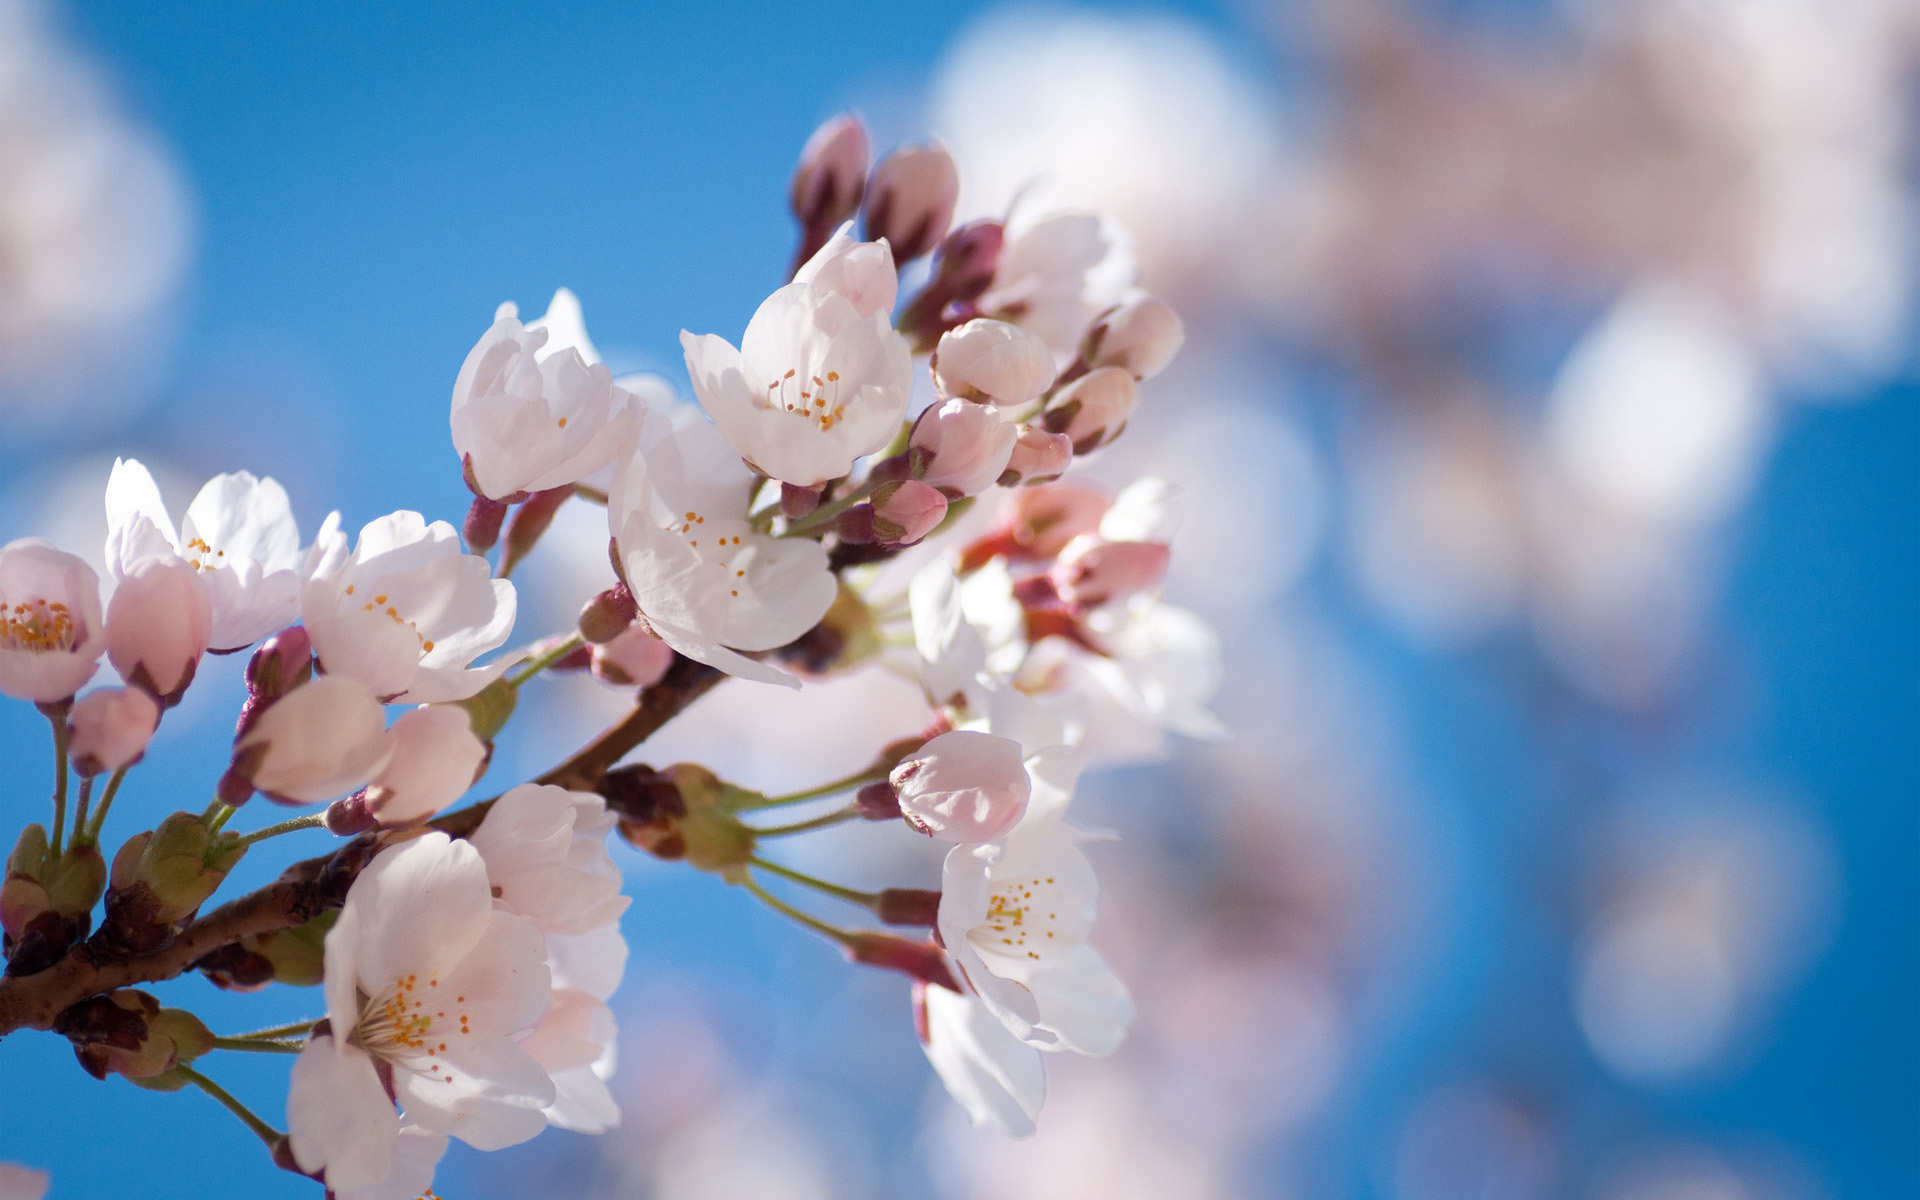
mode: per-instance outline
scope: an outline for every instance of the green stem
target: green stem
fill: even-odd
[[[93,780],[92,776],[82,776],[75,805],[73,824],[73,843],[76,847],[85,843],[87,830]]]
[[[575,483],[574,488],[574,494],[580,498],[605,507],[609,502],[609,496],[607,492],[601,490],[582,483]]]
[[[741,879],[742,885],[764,903],[776,911],[818,933],[844,945],[851,944],[854,940],[852,934],[806,913],[783,902],[760,886],[750,876]]]
[[[226,1040],[255,1041],[277,1040],[291,1037],[308,1035],[320,1018],[314,1018],[299,1022],[250,1032],[234,1036]]]
[[[858,818],[861,814],[856,804],[814,818],[790,824],[752,829],[756,838],[788,836],[825,828]]]
[[[816,509],[810,514],[789,525],[781,537],[807,536],[826,525],[843,512],[867,497],[871,490],[871,484],[863,484],[844,495]]]
[[[873,910],[878,906],[879,899],[878,895],[833,884],[782,865],[753,855],[749,860],[754,866],[833,897]]]
[[[756,809],[799,803],[838,794],[886,778],[891,768],[869,766],[856,773],[804,791],[769,797],[754,803],[752,807]]]
[[[69,736],[63,706],[57,714],[49,712],[48,716],[53,728],[56,759],[56,777],[53,801],[55,813],[53,830],[49,844],[53,853],[57,855],[62,851],[65,828],[68,787],[68,762]]]
[[[225,826],[237,812],[238,808],[221,804],[208,822],[209,833],[219,833]]]
[[[210,825],[220,814],[222,809],[227,807],[217,796],[203,811],[201,818],[202,822]]]
[[[248,1108],[219,1085],[190,1067],[183,1064],[175,1068],[185,1078],[224,1106],[238,1118],[271,1149],[279,1143],[283,1135],[253,1113]]]
[[[248,845],[287,833],[303,829],[323,826],[325,821],[325,813],[315,813],[285,821],[259,829],[241,836],[238,841],[238,845]]]
[[[300,1041],[215,1037],[212,1043],[214,1049],[261,1053],[298,1054],[305,1048],[306,1042]]]
[[[568,656],[585,644],[584,639],[580,634],[576,633],[563,642],[525,664],[519,671],[506,676],[507,685],[516,688],[537,674]]]
[[[111,775],[93,816],[91,827],[87,835],[87,843],[93,844],[98,842],[109,810],[118,790],[130,767],[123,767],[118,769]]]

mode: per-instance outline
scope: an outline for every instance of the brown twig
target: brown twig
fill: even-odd
[[[188,925],[168,945],[149,953],[105,959],[83,942],[50,968],[30,975],[0,979],[0,1038],[20,1028],[49,1029],[62,1011],[85,999],[117,988],[175,978],[209,954],[248,937],[298,927],[322,911],[340,906],[350,883],[380,842],[375,836],[354,839],[328,855],[294,864],[275,882],[228,903]],[[643,690],[633,711],[561,764],[539,777],[538,782],[590,791],[612,765],[726,677],[721,672],[678,655],[661,681]],[[474,830],[492,803],[486,800],[436,820],[435,827],[460,837]]]

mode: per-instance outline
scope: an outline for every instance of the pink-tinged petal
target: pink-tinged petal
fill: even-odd
[[[349,893],[341,921],[351,914],[358,920],[358,975],[363,991],[375,996],[409,975],[418,976],[422,987],[431,976],[445,980],[491,930],[495,919],[484,861],[472,846],[436,831],[380,852],[359,876]]]
[[[450,1043],[448,1052],[433,1059],[431,1074],[404,1068],[394,1072],[395,1091],[409,1120],[457,1138],[480,1150],[497,1150],[529,1140],[547,1127],[543,1109],[555,1099],[554,1087],[544,1069],[520,1047],[504,1038],[473,1038],[463,1043]]]
[[[179,540],[151,474],[137,459],[116,459],[105,491],[105,505],[108,530],[104,559],[110,577],[117,580],[130,568],[147,557],[174,557]]]
[[[1128,990],[1093,947],[1082,943],[1034,978],[1030,984],[1039,1006],[1039,1024],[1057,1037],[1059,1047],[1089,1056],[1104,1056],[1115,1052],[1123,1041],[1135,1012]]]
[[[367,810],[384,825],[394,827],[422,821],[453,803],[470,787],[486,755],[486,747],[472,732],[471,719],[464,709],[454,705],[428,705],[404,713],[390,728],[395,750],[386,768],[372,781],[367,791]]]
[[[457,964],[439,974],[438,995],[453,994],[467,1031],[460,1040],[481,1041],[491,1037],[513,1037],[533,1027],[552,1002],[551,976],[545,961],[546,943],[537,928],[527,919],[496,907],[481,914],[487,921],[483,935]]]
[[[925,1007],[927,1034],[924,1051],[951,1095],[966,1109],[976,1125],[992,1125],[1017,1139],[1031,1136],[1045,1096],[1044,1067],[1040,1051],[1021,1042],[975,997],[956,994],[940,986],[917,986],[916,997]]]
[[[249,751],[261,750],[261,757],[253,763],[248,781],[263,792],[292,801],[315,802],[350,792],[371,780],[387,763],[394,744],[384,725],[384,710],[364,685],[343,676],[321,676],[301,685],[271,705],[234,746],[237,760],[246,757]]]
[[[330,1188],[343,1192],[368,1188],[385,1178],[392,1168],[400,1121],[381,1083],[372,1058],[354,1046],[336,1046],[333,1037],[315,1037],[297,1058],[292,1069],[287,1105],[289,1133],[294,1159],[304,1171],[325,1171]]]
[[[586,1134],[601,1134],[618,1127],[621,1122],[621,1112],[603,1076],[593,1067],[582,1067],[559,1072],[553,1076],[557,1099],[544,1111],[548,1123],[556,1127]]]
[[[350,1031],[358,1024],[361,1012],[359,995],[361,930],[358,905],[347,904],[341,911],[332,928],[326,933],[323,944],[323,993],[328,1019],[335,1030]]]
[[[553,1002],[532,1034],[519,1044],[551,1074],[587,1066],[597,1061],[614,1035],[614,1022],[611,1012],[604,1003],[581,992],[567,990],[554,992]]]
[[[581,936],[547,936],[548,959],[556,989],[566,988],[583,992],[603,1001],[610,998],[622,979],[628,956],[628,946],[617,924],[609,924]]]
[[[50,1185],[50,1173],[44,1170],[38,1170],[12,1163],[0,1163],[0,1200],[43,1200]]]
[[[445,1134],[403,1121],[395,1144],[390,1170],[384,1178],[363,1189],[351,1190],[332,1187],[333,1200],[416,1200],[429,1193],[438,1164],[445,1154],[449,1140]]]
[[[838,585],[830,570],[827,553],[819,543],[805,538],[786,539],[756,538],[754,544],[745,547],[729,562],[733,576],[720,641],[727,646],[746,651],[770,650],[793,641],[823,618],[837,595]]]
[[[606,854],[603,840],[597,849],[598,862],[585,855],[586,870],[575,861],[577,807],[572,793],[562,788],[528,784],[507,791],[495,803],[469,840],[482,853],[499,904],[533,922],[543,933],[579,935],[616,919],[625,906],[619,893],[621,880]]]

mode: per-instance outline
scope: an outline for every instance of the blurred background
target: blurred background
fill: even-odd
[[[1234,738],[1105,768],[1084,785],[1081,821],[1125,835],[1095,851],[1108,898],[1096,940],[1133,985],[1141,1016],[1113,1059],[1054,1063],[1039,1135],[1020,1144],[970,1129],[918,1053],[901,980],[861,971],[713,880],[615,848],[635,895],[621,1011],[623,1130],[597,1140],[554,1131],[504,1154],[451,1153],[436,1188],[443,1197],[630,1196],[685,1200],[1390,1198],[1394,1200],[1809,1200],[1920,1194],[1920,383],[1915,374],[1915,127],[1920,8],[1909,0],[1387,0],[1019,8],[970,5],[176,5],[0,0],[0,541],[33,533],[98,556],[102,489],[116,453],[147,461],[178,510],[208,474],[244,467],[286,483],[306,537],[333,507],[353,526],[401,506],[457,521],[467,502],[445,426],[453,375],[502,299],[537,315],[556,286],[572,287],[609,362],[677,377],[680,329],[737,335],[792,253],[786,176],[816,122],[856,107],[884,145],[937,133],[961,162],[964,216],[1001,212],[1012,199],[1107,208],[1130,228],[1147,285],[1186,315],[1190,341],[1099,472],[1160,472],[1188,489],[1169,597],[1216,622],[1228,651],[1216,709]],[[83,1076],[58,1038],[24,1034],[0,1041],[0,1158],[54,1169],[53,1197],[310,1196],[201,1095],[159,1096]],[[805,786],[853,764],[902,723],[899,684],[880,675],[793,698],[731,684],[647,752],[653,762],[696,756],[751,785]],[[206,797],[239,700],[238,661],[212,660],[115,808],[121,836]],[[579,505],[525,571],[523,635],[561,627],[604,569],[604,524]],[[627,701],[579,677],[555,681],[494,761],[495,782],[537,774]],[[933,861],[859,828],[798,851],[848,883],[927,884]],[[0,795],[8,829],[41,815],[47,770],[39,717],[0,709]],[[236,999],[189,978],[158,990],[226,1031],[317,1014],[318,995],[282,988]],[[211,1064],[272,1121],[283,1111],[284,1062]]]

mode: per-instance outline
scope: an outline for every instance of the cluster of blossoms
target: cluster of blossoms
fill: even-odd
[[[420,1196],[452,1137],[484,1150],[518,1144],[550,1125],[597,1134],[616,1126],[614,992],[625,967],[620,879],[607,838],[719,875],[867,964],[911,977],[913,1021],[936,1072],[977,1121],[1027,1134],[1043,1101],[1046,1053],[1110,1054],[1133,1017],[1128,991],[1090,944],[1099,888],[1069,810],[1077,776],[1090,762],[1155,743],[1163,730],[1210,737],[1217,648],[1203,623],[1158,599],[1180,510],[1172,488],[1144,479],[1115,494],[1059,478],[1123,433],[1144,383],[1168,364],[1184,335],[1172,309],[1135,289],[1121,241],[1094,213],[952,225],[959,176],[939,144],[899,148],[870,169],[866,130],[845,116],[818,131],[791,186],[802,235],[791,282],[766,299],[740,336],[681,335],[695,407],[601,362],[568,291],[531,323],[503,304],[453,383],[451,438],[473,500],[462,529],[402,510],[347,535],[335,513],[305,547],[280,485],[242,472],[213,478],[174,525],[146,468],[118,461],[107,484],[109,600],[84,560],[32,538],[0,547],[0,693],[34,702],[53,724],[57,763],[52,824],[20,835],[0,890],[7,968],[0,986],[0,1035],[25,1026],[63,1033],[86,1069],[164,1091],[197,1086],[237,1111],[285,1168],[313,1177],[342,1199]],[[727,676],[787,687],[872,666],[918,678],[930,708],[923,733],[875,747],[869,765],[843,779],[777,796],[737,786],[702,765],[621,762],[651,733]],[[208,656],[251,649],[230,759],[209,775],[206,810],[176,812],[106,856],[99,847],[114,796]],[[638,694],[633,712],[539,779],[462,808],[531,679],[581,670]],[[571,629],[508,651],[517,611],[512,575],[568,501],[606,506],[612,572]],[[950,843],[937,886],[858,892],[766,858],[775,840],[864,819]],[[230,1038],[135,987],[191,971],[226,989],[319,985],[324,1017]],[[240,1106],[194,1064],[219,1048],[294,1054],[283,1133]],[[343,839],[263,889],[201,912],[256,843],[309,828]],[[767,890],[772,879],[862,907],[894,931],[840,928]],[[241,834],[227,826],[254,795],[312,811]],[[780,824],[771,810],[838,798],[837,806]],[[122,683],[82,693],[105,656]]]

